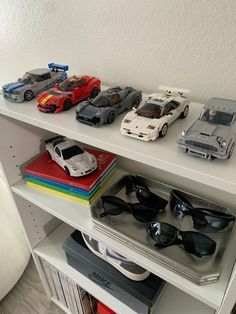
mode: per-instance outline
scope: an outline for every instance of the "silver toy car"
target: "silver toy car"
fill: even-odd
[[[96,98],[89,100],[81,102],[77,107],[76,112],[76,119],[80,122],[85,123],[92,126],[98,127],[104,124],[111,124],[115,120],[116,116],[125,111],[129,110],[133,107],[137,108],[142,99],[142,95],[141,91],[137,91],[131,87],[119,88],[121,87],[113,87],[101,92]]]
[[[185,152],[197,156],[211,160],[215,158],[222,159],[230,158],[234,150],[236,135],[236,101],[220,98],[211,98],[204,106],[199,118],[195,121],[185,130],[181,134],[178,140],[178,143],[181,148],[184,148]]]
[[[18,79],[18,81],[4,85],[2,88],[3,90],[3,95],[6,99],[11,101],[16,102],[30,101],[42,91],[46,90],[53,86],[57,83],[63,82],[67,77],[66,71],[67,71],[69,66],[52,63],[48,64],[48,69],[46,68],[35,69],[31,71],[25,73],[22,78]]]

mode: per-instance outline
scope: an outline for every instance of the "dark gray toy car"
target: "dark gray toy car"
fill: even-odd
[[[215,158],[222,159],[230,158],[234,150],[236,135],[236,101],[220,98],[211,98],[204,106],[199,118],[192,123],[187,129],[182,132],[178,140],[178,145],[186,151],[184,152],[197,156],[211,160]]]
[[[125,111],[133,108],[133,107],[137,108],[142,100],[142,95],[141,91],[138,91],[131,87],[127,87],[123,88],[119,87],[113,87],[101,92],[96,98],[81,102],[77,107],[76,112],[76,119],[80,122],[93,126],[98,127],[104,124],[111,124],[115,120],[116,116]]]

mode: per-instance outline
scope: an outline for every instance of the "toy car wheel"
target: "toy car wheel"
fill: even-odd
[[[68,168],[67,167],[64,168],[66,172],[70,177],[70,172]]]
[[[230,151],[228,155],[228,159],[230,159],[230,157],[231,157],[234,150],[234,142],[231,147]]]
[[[109,112],[109,113],[107,117],[107,123],[110,124],[115,120],[115,113],[116,112],[113,111]]]
[[[99,90],[96,86],[95,89],[94,87],[91,93],[91,97],[94,98],[99,94],[100,90],[100,88]]]
[[[34,98],[34,94],[31,90],[27,90],[24,94],[24,98],[26,101],[30,101]]]
[[[137,108],[139,105],[141,101],[141,97],[138,95],[136,95],[132,100],[132,105],[131,109],[133,107]]]
[[[67,98],[64,102],[63,108],[65,111],[71,109],[72,105],[71,101],[68,99]]]
[[[166,124],[164,124],[161,129],[159,133],[159,137],[164,137],[167,133],[168,129],[168,125]]]
[[[47,153],[50,159],[52,160],[52,156],[50,152],[48,150]]]
[[[187,117],[189,110],[189,106],[187,105],[184,109],[182,113],[180,114],[180,118],[184,119],[185,118]]]

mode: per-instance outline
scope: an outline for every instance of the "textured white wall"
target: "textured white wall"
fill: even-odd
[[[1,0],[0,19],[0,85],[19,77],[25,70],[44,66],[51,61],[69,64],[73,74],[85,73],[97,75],[101,78],[104,84],[117,85],[130,85],[148,92],[155,91],[158,85],[164,85],[189,89],[192,91],[192,99],[202,101],[212,96],[218,96],[236,99],[236,0],[66,0]]]

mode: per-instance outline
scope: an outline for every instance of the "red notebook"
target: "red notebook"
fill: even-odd
[[[30,163],[24,169],[25,173],[29,174],[53,181],[83,189],[89,191],[111,166],[116,160],[116,155],[109,152],[100,151],[95,149],[89,148],[84,149],[96,157],[98,166],[96,170],[90,174],[82,177],[72,177],[67,174],[56,162],[51,160],[46,152],[42,154],[37,157]]]

